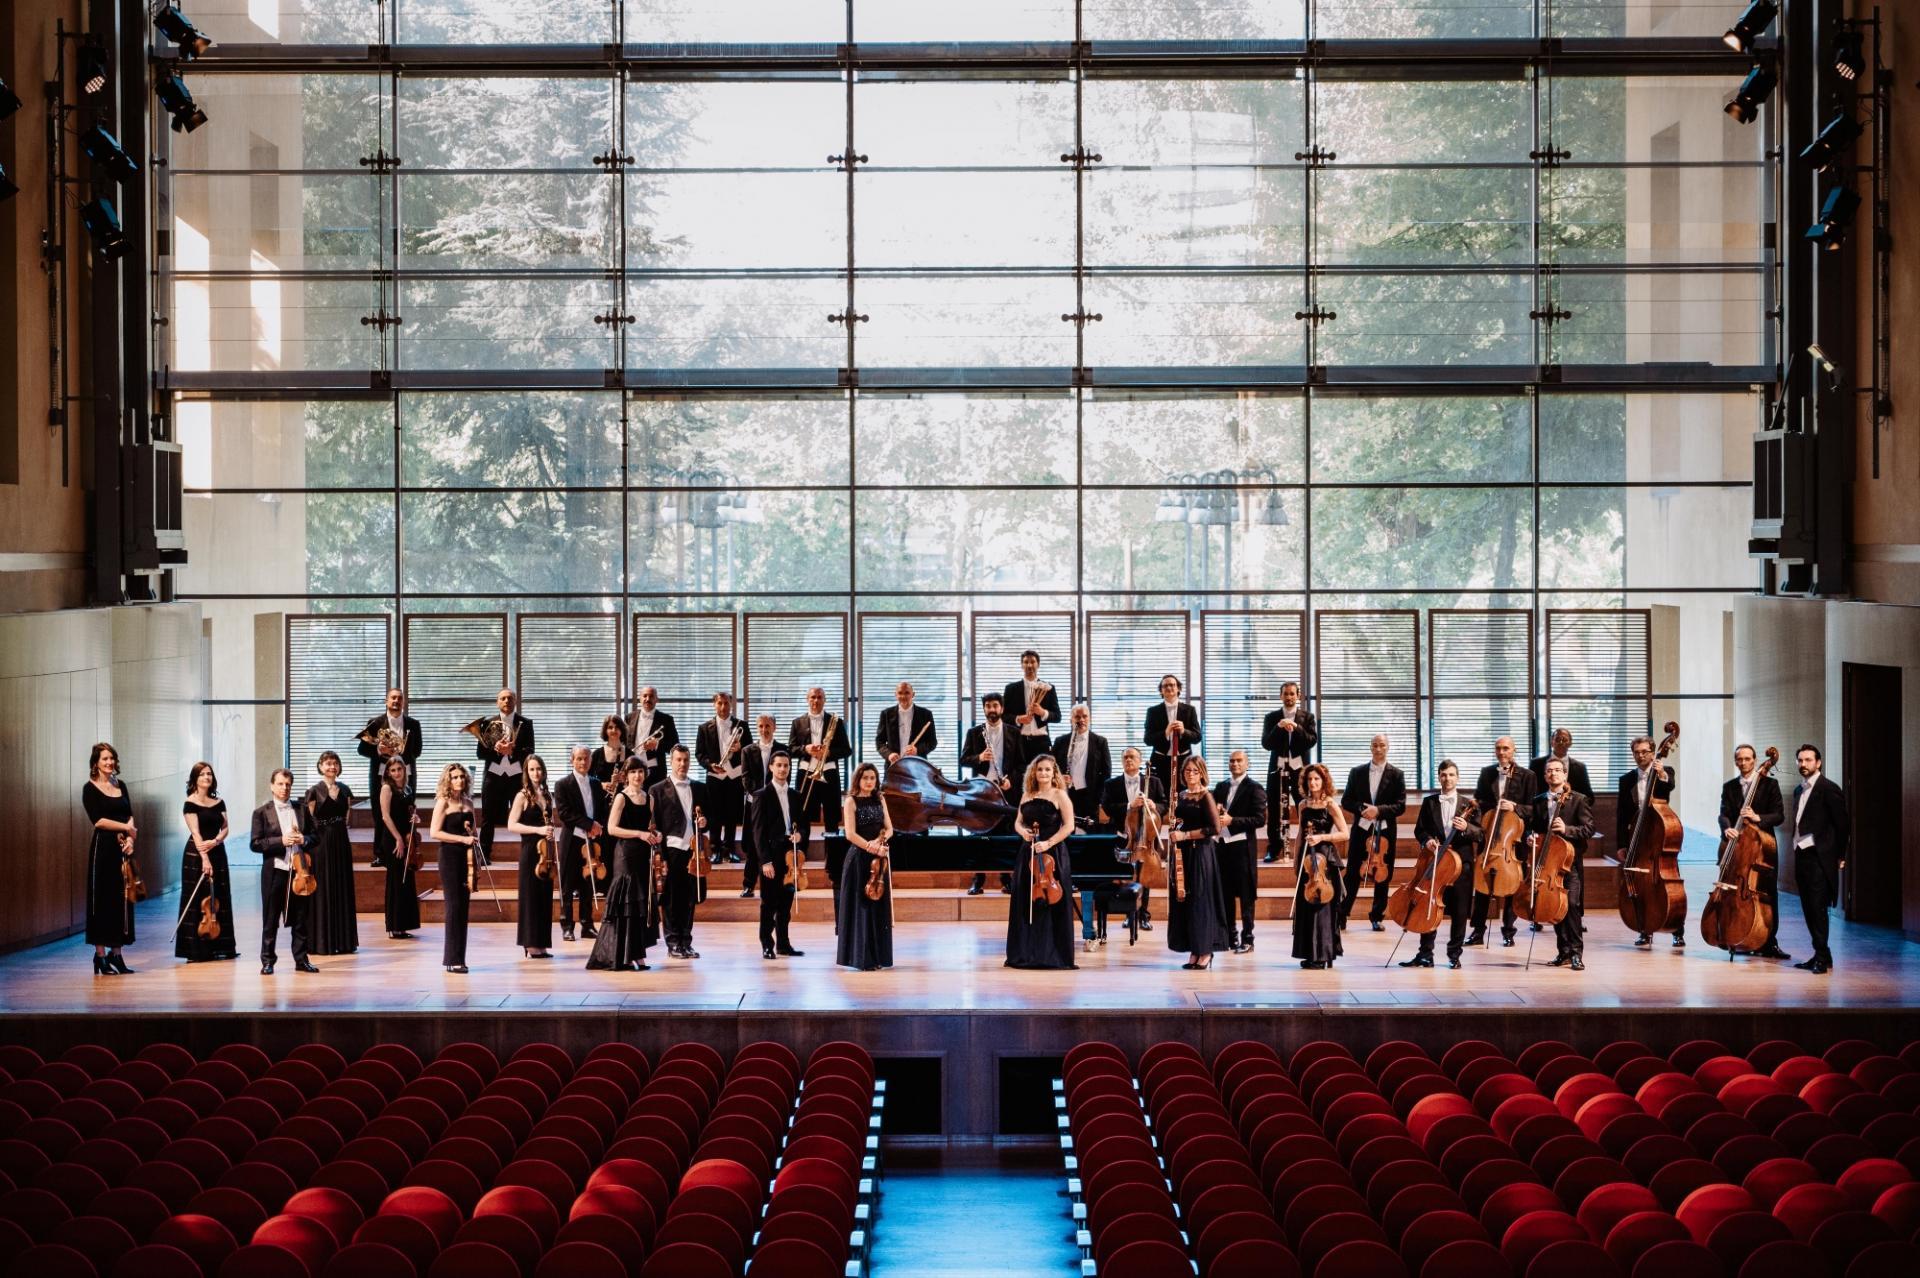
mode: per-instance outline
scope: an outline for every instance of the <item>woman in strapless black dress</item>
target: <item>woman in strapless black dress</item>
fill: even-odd
[[[1343,951],[1339,922],[1345,895],[1341,852],[1349,835],[1345,815],[1335,800],[1331,777],[1324,764],[1312,764],[1302,774],[1302,799],[1298,809],[1301,831],[1296,860],[1298,878],[1292,918],[1293,954],[1308,971],[1330,968]],[[1325,859],[1325,872],[1332,882],[1333,900],[1321,904],[1307,901],[1303,892],[1318,859]]]
[[[318,955],[351,954],[357,950],[357,906],[352,851],[346,824],[354,796],[349,786],[339,781],[342,767],[340,756],[331,750],[321,753],[316,767],[322,778],[301,798],[307,812],[309,828],[308,844],[318,889],[310,899],[313,913],[311,953]]]
[[[437,866],[444,907],[443,967],[450,973],[465,974],[468,925],[473,884],[478,878],[473,861],[479,855],[474,812],[470,793],[471,777],[466,768],[458,763],[446,766],[437,785],[429,836],[437,845]]]
[[[1073,938],[1073,900],[1071,870],[1065,839],[1074,831],[1072,812],[1059,767],[1051,754],[1040,754],[1027,768],[1013,831],[1028,845],[1015,856],[1009,911],[1005,966],[1023,969],[1075,969]],[[1033,895],[1035,850],[1055,860],[1055,877],[1061,888],[1060,900],[1052,903]]]
[[[192,962],[237,959],[229,869],[224,843],[230,828],[225,802],[217,796],[217,780],[210,764],[202,760],[191,768],[182,816],[188,835],[181,862],[182,910],[176,929],[176,957]],[[203,902],[212,899],[218,936],[205,937],[200,934],[204,916]]]
[[[88,780],[83,786],[83,808],[91,829],[88,852],[85,940],[94,946],[93,969],[96,975],[132,974],[120,950],[135,941],[134,904],[128,900],[123,865],[138,834],[128,789],[118,778],[118,754],[110,744],[101,741],[91,749]]]
[[[629,760],[623,773],[615,774],[622,786],[614,794],[606,825],[612,844],[602,921],[586,966],[588,970],[649,971],[645,956],[648,945],[657,940],[657,934],[649,931],[652,880],[651,867],[654,846],[661,838],[652,828],[652,812],[645,783],[646,771],[637,758]]]
[[[518,939],[527,958],[549,958],[553,931],[554,880],[557,876],[558,834],[553,825],[553,800],[548,789],[544,761],[537,755],[529,755],[523,763],[522,787],[513,799],[507,821],[508,830],[522,837],[517,877]],[[540,874],[538,844],[543,839],[548,840],[550,853],[547,875]]]
[[[1170,837],[1167,944],[1170,950],[1190,955],[1184,969],[1209,970],[1213,954],[1230,948],[1233,935],[1226,910],[1225,893],[1217,862],[1216,839],[1226,823],[1209,789],[1206,763],[1196,755],[1188,757],[1181,766],[1181,788],[1175,797],[1173,813],[1177,825]],[[1179,878],[1173,878],[1177,857]]]
[[[848,832],[848,845],[837,886],[838,917],[837,964],[866,971],[893,966],[892,886],[890,861],[881,866],[882,891],[878,900],[868,898],[865,891],[876,861],[887,862],[887,843],[894,831],[879,789],[878,771],[873,763],[864,763],[855,769],[843,807],[843,824]]]
[[[413,790],[406,784],[409,774],[405,760],[397,757],[388,762],[381,784],[375,818],[374,861],[385,868],[384,917],[388,939],[410,939],[412,930],[421,926],[417,881],[408,843],[417,819]]]

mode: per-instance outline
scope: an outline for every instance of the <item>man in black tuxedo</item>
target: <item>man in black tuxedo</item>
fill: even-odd
[[[689,779],[690,753],[684,745],[676,745],[668,756],[668,777],[648,790],[655,830],[663,837],[658,849],[668,865],[662,904],[663,931],[670,958],[697,959],[700,955],[692,949],[692,929],[699,888],[691,869],[698,833],[707,827],[705,786]]]
[[[764,960],[803,955],[791,946],[789,930],[795,887],[785,882],[789,854],[796,846],[804,856],[807,840],[807,828],[797,791],[790,787],[791,759],[783,750],[770,759],[767,784],[754,793],[748,840],[751,850],[749,863],[756,865],[760,883],[759,935]]]
[[[1192,703],[1181,700],[1182,682],[1176,675],[1168,674],[1160,682],[1161,700],[1149,708],[1145,716],[1144,741],[1150,750],[1150,771],[1170,792],[1179,786],[1174,771],[1176,764],[1196,751],[1202,740],[1201,722]]]
[[[481,826],[479,834],[483,865],[491,865],[495,830],[505,822],[514,798],[522,789],[522,772],[525,759],[535,752],[535,734],[532,722],[518,713],[517,695],[504,687],[495,698],[501,732],[491,747],[483,740],[477,742],[476,755],[481,765]]]
[[[1110,829],[1125,839],[1128,813],[1148,802],[1154,806],[1158,819],[1163,818],[1167,803],[1167,789],[1143,767],[1142,753],[1138,747],[1129,746],[1122,753],[1122,774],[1113,778],[1104,787],[1096,815],[1103,827]],[[1139,897],[1138,926],[1144,930],[1151,930],[1150,906],[1150,889],[1143,885]]]
[[[250,831],[250,849],[263,857],[260,881],[263,916],[261,952],[262,975],[272,975],[276,962],[276,938],[283,917],[290,930],[296,969],[301,972],[318,971],[309,958],[312,897],[292,893],[289,854],[306,842],[305,818],[300,805],[291,801],[292,773],[279,767],[270,775],[270,799],[252,812]]]
[[[1256,833],[1266,825],[1268,799],[1265,790],[1248,775],[1248,759],[1245,750],[1234,750],[1229,758],[1229,777],[1216,784],[1213,797],[1228,817],[1228,831],[1216,841],[1216,853],[1229,924],[1230,948],[1236,954],[1254,949],[1254,924],[1257,893]],[[1237,904],[1240,921],[1238,933],[1233,930]]]
[[[1024,739],[1003,720],[1003,697],[988,691],[981,700],[985,722],[969,728],[961,749],[962,763],[973,775],[984,777],[998,787],[1013,811],[1017,811],[1024,781]],[[979,895],[984,891],[985,873],[976,873],[968,891],[968,895]],[[1003,833],[1012,829],[1013,815],[1012,810],[991,833]],[[1001,873],[1002,891],[1011,891],[1011,874]]]
[[[1649,737],[1635,737],[1631,744],[1636,766],[1623,773],[1619,779],[1617,794],[1617,848],[1619,857],[1625,858],[1642,807],[1650,795],[1663,801],[1670,800],[1675,782],[1673,771],[1656,758],[1654,744]],[[1685,944],[1684,918],[1673,930],[1673,948],[1682,948]],[[1651,946],[1650,934],[1642,934],[1635,941],[1637,947]]]
[[[1039,676],[1039,654],[1030,648],[1021,654],[1022,678],[1008,683],[1003,692],[1003,715],[1012,723],[1022,738],[1021,756],[1028,761],[1051,749],[1051,733],[1063,717],[1055,688]]]
[[[1737,775],[1723,784],[1718,820],[1724,847],[1738,836],[1743,825],[1750,825],[1771,836],[1785,820],[1784,804],[1778,783],[1770,774],[1758,775],[1756,754],[1752,745],[1742,744],[1733,752]],[[1761,864],[1757,871],[1758,894],[1769,913],[1770,926],[1762,947],[1754,952],[1757,956],[1775,959],[1791,958],[1778,945],[1779,910],[1778,905],[1778,847],[1776,843],[1773,862]]]
[[[1388,879],[1374,884],[1369,920],[1373,931],[1383,931],[1385,907],[1392,889],[1391,872],[1395,862],[1398,821],[1406,806],[1406,788],[1402,771],[1387,761],[1390,742],[1385,734],[1376,734],[1371,741],[1371,761],[1351,769],[1340,801],[1351,828],[1344,873],[1346,892],[1338,925],[1344,927],[1359,890],[1361,876],[1367,857],[1369,839],[1378,839],[1384,843],[1384,858],[1389,871]]]
[[[1840,786],[1824,776],[1822,754],[1816,746],[1805,743],[1796,754],[1802,781],[1786,814],[1786,843],[1795,849],[1795,881],[1814,950],[1813,958],[1794,965],[1815,974],[1826,974],[1834,965],[1829,946],[1829,909],[1839,896],[1840,873],[1846,864],[1850,827],[1846,797]]]
[[[1573,740],[1571,732],[1564,727],[1554,730],[1549,753],[1533,760],[1529,769],[1536,778],[1544,778],[1546,761],[1550,758],[1558,758],[1564,761],[1567,772],[1567,781],[1574,791],[1586,797],[1591,807],[1597,796],[1593,790],[1586,765],[1581,761],[1569,756]]]
[[[659,708],[657,690],[650,685],[639,689],[637,709],[625,719],[626,741],[630,752],[641,758],[646,772],[646,783],[650,787],[665,779],[667,772],[666,760],[680,740],[673,716]]]
[[[1483,768],[1478,777],[1474,796],[1480,811],[1481,829],[1486,830],[1488,817],[1497,811],[1511,811],[1524,822],[1529,818],[1530,806],[1538,790],[1538,782],[1534,774],[1516,762],[1513,739],[1503,736],[1495,742],[1496,763]],[[1471,934],[1465,943],[1470,946],[1484,944],[1492,897],[1476,891],[1474,897]],[[1515,945],[1516,919],[1512,900],[1509,895],[1503,901],[1501,928],[1503,946]]]
[[[1450,759],[1441,761],[1436,773],[1440,788],[1424,798],[1416,821],[1415,840],[1432,853],[1437,864],[1442,846],[1451,837],[1453,850],[1460,858],[1461,872],[1442,892],[1443,906],[1449,919],[1447,954],[1452,969],[1461,968],[1467,924],[1472,911],[1474,874],[1481,834],[1480,825],[1463,815],[1469,799],[1458,788],[1458,766]],[[1417,955],[1399,964],[1403,967],[1432,968],[1437,930],[1422,934]],[[1423,890],[1421,884],[1414,884],[1415,891]]]
[[[1584,895],[1583,863],[1588,844],[1594,832],[1590,801],[1570,786],[1564,759],[1550,756],[1545,765],[1544,788],[1531,804],[1528,820],[1529,835],[1539,838],[1543,855],[1549,833],[1556,834],[1570,842],[1576,855],[1564,881],[1568,900],[1565,917],[1554,925],[1557,953],[1549,965],[1583,971]]]
[[[743,796],[741,847],[743,860],[743,882],[740,898],[753,898],[760,880],[756,846],[752,830],[754,801],[757,795],[767,784],[771,759],[776,755],[787,753],[787,747],[776,738],[777,722],[774,715],[763,713],[756,717],[754,735],[742,753],[743,774],[742,781]]]
[[[1314,715],[1302,705],[1299,684],[1290,680],[1281,687],[1282,707],[1267,714],[1263,722],[1262,746],[1269,750],[1267,849],[1264,859],[1268,864],[1289,857],[1286,839],[1287,812],[1299,799],[1299,780],[1317,742],[1317,722]]]
[[[914,691],[911,684],[903,681],[896,687],[896,704],[885,708],[879,713],[875,742],[878,752],[890,764],[902,756],[929,756],[937,747],[937,736],[931,711],[914,704]]]
[[[587,839],[601,840],[604,859],[611,861],[612,851],[606,840],[604,827],[608,797],[590,772],[593,751],[583,745],[571,751],[571,771],[551,785],[557,824],[562,829],[558,840],[556,885],[558,889],[563,940],[574,941],[574,902],[578,899],[580,915],[580,935],[589,938],[597,936],[594,926],[594,881],[584,862]]]
[[[714,862],[742,860],[736,843],[743,813],[745,768],[744,757],[747,735],[745,723],[733,715],[731,694],[720,692],[713,696],[714,716],[698,725],[695,756],[705,770],[709,828],[714,830]],[[752,887],[751,878],[747,878],[742,887]]]
[[[817,821],[826,832],[838,832],[841,823],[842,793],[840,763],[851,756],[851,746],[844,720],[826,713],[824,688],[814,687],[807,694],[807,712],[792,721],[788,739],[788,748],[795,761],[794,776],[803,801],[804,815],[809,824]],[[817,760],[825,764],[816,779],[807,779]]]
[[[1061,772],[1067,779],[1070,798],[1078,825],[1083,829],[1091,828],[1102,796],[1111,775],[1110,749],[1106,738],[1090,731],[1090,711],[1083,702],[1072,708],[1070,731],[1053,740],[1051,751]]]
[[[371,718],[358,738],[357,753],[369,761],[369,784],[366,794],[377,799],[384,779],[383,774],[388,759],[394,751],[382,752],[377,743],[381,728],[390,729],[402,737],[403,745],[397,753],[406,760],[408,767],[408,786],[417,792],[417,761],[423,751],[423,737],[419,721],[406,713],[406,698],[402,689],[392,688],[387,691],[384,713]]]

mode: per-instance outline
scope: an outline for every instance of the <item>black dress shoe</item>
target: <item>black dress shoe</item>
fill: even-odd
[[[1378,920],[1371,920],[1371,930],[1376,933],[1385,931],[1384,924]]]
[[[638,972],[647,971],[651,970],[650,966],[643,961],[636,961],[630,965],[630,970]]]
[[[1230,953],[1239,954],[1243,952],[1243,947],[1237,940],[1230,943],[1228,948]]]
[[[1582,956],[1575,955],[1571,958],[1568,964],[1569,969],[1577,972],[1585,970]]]
[[[1278,855],[1274,853],[1269,853],[1262,858],[1262,864],[1275,864],[1278,860]]]
[[[1152,921],[1149,917],[1142,915],[1139,920],[1137,926],[1139,931],[1152,931]]]
[[[1555,967],[1560,967],[1565,966],[1571,961],[1568,955],[1562,954],[1557,956],[1547,964],[1548,966]]]
[[[575,932],[571,927],[563,928],[562,935],[563,942],[575,942]]]
[[[1542,931],[1542,926],[1539,922],[1530,923],[1530,930],[1535,933]]]
[[[1516,937],[1508,934],[1503,934],[1502,941],[1502,946],[1510,948],[1516,946]]]
[[[1409,960],[1403,961],[1398,965],[1404,968],[1433,968],[1434,962],[1430,955],[1417,955]]]
[[[1465,942],[1466,946],[1479,946],[1485,944],[1486,938],[1484,930],[1475,930],[1470,933]]]
[[[682,957],[689,960],[694,960],[700,958],[699,952],[688,946],[682,948]]]
[[[1810,958],[1810,959],[1793,964],[1796,969],[1810,971],[1814,969],[1818,962],[1818,958]]]
[[[593,939],[597,938],[598,934],[597,930],[590,924],[583,924],[580,929],[580,936],[584,939]]]
[[[776,956],[774,949],[770,946],[762,946],[762,956],[764,960],[771,961],[775,960]]]
[[[776,950],[781,957],[795,958],[800,957],[804,957],[804,952],[790,947]]]
[[[756,895],[754,889],[750,888],[745,888],[739,894],[740,899],[753,899]]]
[[[307,973],[316,973],[320,970],[309,961],[304,959],[296,959],[295,967],[296,971]]]
[[[468,974],[469,968],[463,964],[459,964],[446,967],[445,971],[451,974]]]
[[[1252,952],[1255,947],[1254,937],[1249,933],[1243,937],[1241,943],[1241,952]]]
[[[270,976],[274,974],[275,966],[274,962],[264,962],[261,967],[261,975]]]
[[[972,896],[978,896],[983,894],[984,888],[981,883],[976,882],[969,886],[967,891],[967,895]]]
[[[1458,970],[1462,968],[1462,959],[1458,956],[1449,956],[1449,964],[1451,969]]]
[[[1635,947],[1644,948],[1650,947],[1651,941],[1649,934],[1641,934],[1634,943]]]
[[[95,954],[92,958],[92,966],[94,975],[116,975],[112,968],[108,966],[103,956]]]
[[[1672,948],[1684,948],[1686,943],[1684,934],[1675,934],[1672,943]]]
[[[1755,952],[1755,956],[1775,960],[1785,960],[1790,959],[1790,955],[1775,944],[1763,948]]]
[[[1829,959],[1820,959],[1815,961],[1813,966],[1809,969],[1813,974],[1822,975],[1829,973],[1832,969],[1833,964]]]

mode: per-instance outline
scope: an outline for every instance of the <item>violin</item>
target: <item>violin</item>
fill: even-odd
[[[196,926],[197,935],[202,938],[215,941],[220,938],[222,931],[218,918],[215,900],[210,885],[208,894],[200,901],[200,918]]]
[[[318,883],[312,867],[312,857],[303,845],[289,850],[288,857],[292,877],[290,890],[293,895],[304,896],[312,896],[317,891]]]
[[[1517,856],[1516,848],[1525,834],[1525,824],[1515,811],[1500,809],[1497,804],[1486,812],[1482,820],[1482,828],[1486,838],[1486,848],[1475,874],[1475,892],[1494,897],[1507,897],[1518,891],[1525,878],[1525,870]]]
[[[538,878],[552,880],[555,873],[555,860],[549,835],[543,832],[536,842],[537,859],[534,872]],[[543,801],[537,799],[530,806],[538,809],[537,814],[543,827],[548,824],[547,807]]]
[[[873,901],[880,901],[885,894],[886,888],[885,878],[889,862],[885,852],[885,840],[879,840],[881,851],[874,854],[870,865],[868,877],[863,889],[866,898]]]
[[[1763,946],[1774,922],[1774,909],[1760,895],[1759,870],[1771,868],[1778,848],[1774,833],[1742,817],[1735,838],[1726,841],[1712,888],[1700,919],[1702,938],[1710,945],[1728,950],[1730,960],[1737,949],[1755,950]],[[1742,802],[1742,811],[1751,806],[1752,796],[1759,783],[1777,765],[1780,753],[1777,747],[1768,746],[1765,757],[1748,780]]]
[[[1627,846],[1621,848],[1619,915],[1629,929],[1643,936],[1684,926],[1688,900],[1676,860],[1685,834],[1681,822],[1665,801],[1653,796],[1650,785],[1649,799],[1638,812]],[[1679,739],[1679,724],[1669,721],[1664,726],[1666,735],[1655,751],[1656,763],[1665,759]]]
[[[1437,851],[1422,846],[1411,879],[1393,892],[1386,907],[1386,915],[1406,930],[1421,936],[1436,931],[1444,914],[1444,894],[1463,872],[1463,860],[1453,844],[1465,832],[1450,828]],[[1473,821],[1475,804],[1469,797],[1456,814],[1456,820]]]
[[[134,904],[146,899],[147,889],[139,870],[138,863],[133,853],[134,842],[131,836],[123,834],[119,838],[119,844],[122,854],[121,866],[125,901],[129,904]]]
[[[1316,848],[1307,854],[1310,868],[1302,890],[1302,899],[1308,903],[1322,905],[1330,903],[1334,896],[1333,882],[1327,872],[1327,855]]]
[[[1040,840],[1032,841],[1031,898],[1049,905],[1057,905],[1063,898],[1063,890],[1058,878],[1056,858],[1040,848]]]
[[[1176,900],[1184,901],[1187,896],[1185,857],[1181,850],[1178,836],[1183,825],[1177,815],[1170,819],[1167,827],[1168,837],[1168,858],[1172,891]]]
[[[1368,834],[1366,855],[1361,870],[1361,878],[1363,882],[1376,884],[1385,882],[1390,878],[1392,871],[1385,858],[1387,835],[1384,829],[1375,828]]]
[[[903,755],[886,768],[880,792],[895,831],[923,833],[934,825],[952,825],[976,834],[988,833],[1012,815],[1013,807],[998,785],[980,776],[957,782],[950,780],[922,756]]]
[[[786,871],[782,881],[784,885],[793,887],[796,894],[804,891],[808,885],[805,867],[805,855],[800,846],[800,833],[796,830],[789,833],[790,850],[787,854]]]
[[[604,880],[607,875],[607,868],[605,864],[599,839],[589,836],[584,843],[582,854],[583,860],[583,871],[593,879]]]

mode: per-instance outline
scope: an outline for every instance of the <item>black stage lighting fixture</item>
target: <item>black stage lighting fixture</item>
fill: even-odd
[[[1747,124],[1757,119],[1761,106],[1777,85],[1777,74],[1769,67],[1757,64],[1749,72],[1731,100],[1725,106],[1725,112],[1740,123]]]
[[[117,215],[111,203],[103,198],[97,198],[82,206],[80,214],[82,224],[93,240],[95,251],[103,258],[109,261],[118,260],[126,254],[129,246]]]
[[[1724,35],[1723,39],[1727,46],[1740,53],[1750,53],[1758,37],[1762,35],[1778,14],[1778,5],[1771,0],[1754,0]]]
[[[20,110],[23,104],[20,98],[9,88],[4,79],[0,79],[0,119],[6,119]]]
[[[109,64],[104,46],[88,40],[80,45],[77,57],[78,81],[82,94],[88,97],[96,96],[106,88],[109,77]]]
[[[1807,229],[1804,236],[1829,252],[1840,248],[1861,204],[1861,197],[1851,189],[1838,186],[1827,195],[1815,224]]]
[[[195,60],[214,42],[198,30],[178,7],[170,5],[155,16],[154,25],[161,33],[175,44],[182,60]]]
[[[1842,159],[1863,132],[1863,125],[1850,114],[1843,112],[1830,119],[1815,138],[1800,154],[1800,158],[1808,161],[1816,172],[1824,172]]]
[[[0,164],[0,200],[7,199],[18,193],[19,188],[11,181],[6,172],[4,164]]]
[[[83,154],[89,159],[104,166],[119,180],[129,180],[139,175],[140,166],[126,151],[117,138],[101,126],[95,125],[81,135],[81,147]]]
[[[1834,69],[1841,79],[1851,82],[1857,81],[1865,72],[1864,35],[1858,27],[1843,27],[1835,37],[1833,56]]]
[[[171,117],[171,127],[173,131],[190,133],[208,121],[204,111],[198,108],[184,82],[178,75],[169,75],[156,81],[156,92],[163,107]]]

